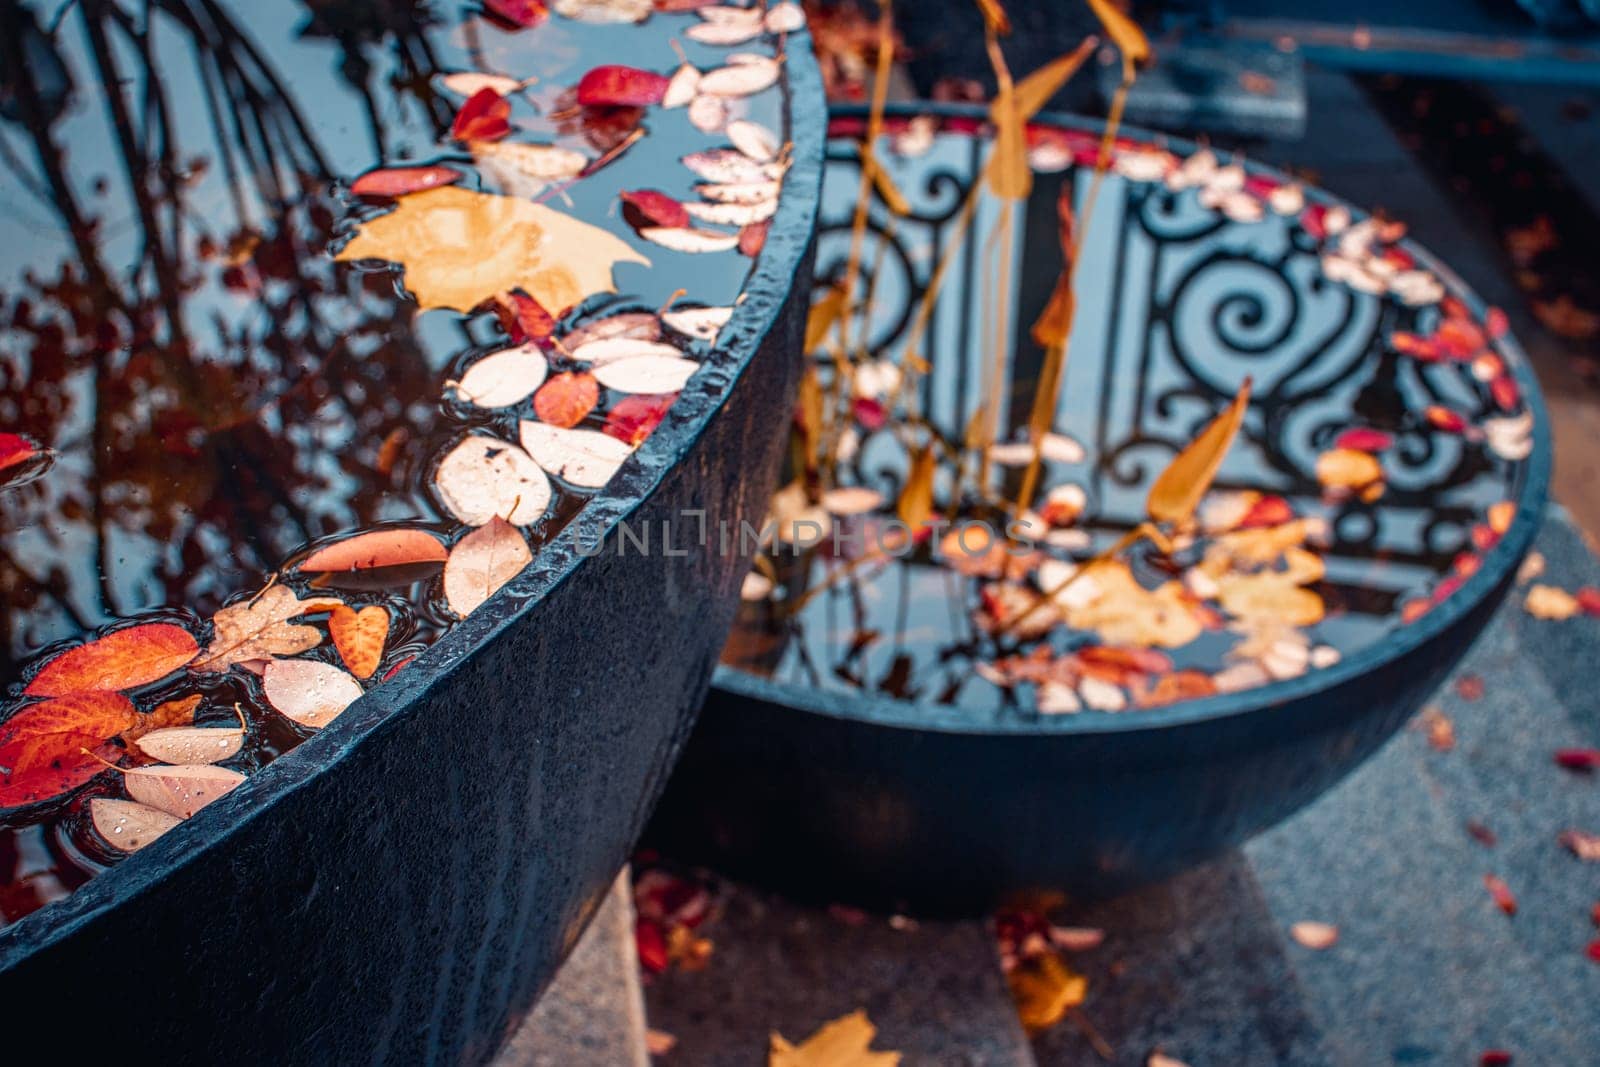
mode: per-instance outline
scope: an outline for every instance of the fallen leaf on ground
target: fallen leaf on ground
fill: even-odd
[[[1558,843],[1573,853],[1578,859],[1588,862],[1600,862],[1600,835],[1569,828],[1558,835]]]
[[[282,714],[302,725],[320,729],[332,721],[363,693],[361,686],[349,673],[330,664],[308,659],[276,659],[268,663],[262,674],[263,691],[269,703]]]
[[[864,1011],[860,1010],[827,1023],[797,1047],[775,1032],[771,1034],[768,1067],[897,1067],[901,1060],[901,1053],[890,1051],[872,1051],[870,1047],[876,1034],[876,1029]]]
[[[1055,952],[1044,952],[1020,960],[1006,977],[1023,1027],[1031,1034],[1041,1032],[1057,1024],[1072,1009],[1082,1004],[1088,992],[1088,979],[1072,971]]]
[[[23,690],[27,696],[56,696],[74,693],[131,689],[159,680],[193,660],[200,651],[194,637],[182,627],[168,623],[147,623],[118,630],[62,653],[47,662]]]
[[[1504,880],[1493,874],[1486,874],[1483,880],[1496,906],[1508,916],[1514,916],[1517,911],[1517,901],[1509,886]]]
[[[203,654],[191,664],[191,670],[199,672],[222,672],[235,665],[294,655],[320,645],[322,634],[316,627],[289,622],[293,618],[310,613],[331,610],[343,603],[335,597],[298,598],[293,591],[283,585],[273,585],[254,597],[220,609],[213,618],[215,635]]]
[[[358,679],[367,679],[374,673],[381,660],[390,627],[390,614],[383,606],[371,605],[358,610],[341,604],[331,612],[328,623],[330,635],[336,650],[349,671]]]
[[[466,617],[500,588],[522,571],[532,559],[532,554],[523,536],[515,527],[500,519],[494,520],[465,536],[453,549],[444,571],[444,590],[448,606],[459,616]]]

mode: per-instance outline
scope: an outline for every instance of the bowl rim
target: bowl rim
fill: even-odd
[[[986,724],[944,706],[873,695],[866,697],[772,680],[739,668],[718,664],[712,687],[743,699],[828,718],[895,730],[987,737],[1042,736],[1133,733],[1217,722],[1327,694],[1361,676],[1398,662],[1459,622],[1517,570],[1541,524],[1548,495],[1552,461],[1551,427],[1542,392],[1523,348],[1509,331],[1497,343],[1533,417],[1533,450],[1524,464],[1513,523],[1461,587],[1414,622],[1400,626],[1391,636],[1364,644],[1332,666],[1234,693],[1219,694],[1146,709],[996,719]],[[1438,258],[1407,235],[1400,244],[1481,322],[1488,305],[1468,284]],[[1372,214],[1325,190],[1301,182],[1277,168],[1236,157],[1249,174],[1302,185],[1308,203],[1345,207],[1358,221]],[[988,119],[988,109],[982,105],[898,102],[887,105],[886,116]],[[1200,149],[1194,141],[1124,124],[1117,133],[1186,156]],[[1046,109],[1029,124],[1102,134],[1105,122]],[[867,108],[851,104],[830,109],[830,119],[866,117]]]
[[[608,486],[595,494],[523,571],[416,657],[407,669],[358,697],[334,722],[132,856],[100,872],[66,896],[0,928],[0,977],[28,958],[145,893],[187,865],[249,832],[257,819],[270,818],[276,805],[349,759],[363,740],[398,729],[505,631],[522,623],[556,588],[582,574],[597,545],[613,540],[618,527],[652,500],[664,480],[695,447],[745,376],[789,301],[814,242],[814,225],[820,200],[827,113],[821,73],[806,31],[783,35],[774,53],[781,57],[785,138],[793,147],[766,243],[745,277],[732,315],[701,365],[659,425],[629,457]]]

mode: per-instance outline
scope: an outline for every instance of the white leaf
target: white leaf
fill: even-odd
[[[682,157],[681,162],[692,172],[706,181],[718,183],[734,183],[766,181],[781,177],[783,168],[775,163],[759,163],[733,148],[720,148],[691,153]]]
[[[715,133],[720,131],[726,126],[729,115],[728,103],[721,97],[702,93],[694,98],[688,109],[688,117],[691,124],[703,133]]]
[[[236,771],[208,765],[179,765],[127,769],[122,776],[128,792],[137,802],[180,819],[188,819],[204,807],[225,795],[244,781],[246,776]]]
[[[860,486],[834,488],[823,494],[820,503],[823,509],[835,516],[848,516],[866,513],[877,509],[883,502],[883,495],[875,490]]]
[[[711,46],[729,46],[743,43],[753,39],[763,31],[759,19],[751,25],[729,22],[704,22],[690,27],[683,32],[685,36],[699,43]]]
[[[773,591],[774,583],[766,576],[759,571],[753,570],[745,575],[742,582],[740,595],[742,600],[749,602],[759,602],[767,599]]]
[[[575,361],[588,363],[596,367],[623,359],[646,356],[677,358],[682,354],[673,345],[619,336],[590,341],[571,351],[570,358]]]
[[[670,79],[661,103],[663,108],[678,108],[689,104],[696,96],[701,75],[700,71],[691,64],[684,63],[679,66]]]
[[[753,121],[740,119],[728,124],[727,133],[731,142],[741,153],[758,162],[765,163],[775,159],[781,146],[777,135],[762,124]]]
[[[568,351],[580,347],[594,340],[613,337],[628,337],[654,341],[660,336],[659,321],[656,315],[646,312],[623,312],[588,322],[569,331],[562,340]]]
[[[762,57],[758,61],[732,63],[728,66],[707,72],[702,76],[699,86],[699,93],[728,97],[741,97],[755,94],[775,85],[781,72],[778,60]]]
[[[528,198],[538,197],[552,182],[566,181],[577,177],[588,164],[588,159],[581,153],[554,145],[475,141],[471,145],[477,165],[501,189],[510,195]]]
[[[468,534],[453,548],[445,567],[443,582],[447,604],[456,614],[465,617],[524,569],[532,559],[532,554],[522,535],[516,528],[501,520],[494,521]]]
[[[120,851],[133,852],[147,845],[178,824],[181,819],[166,812],[132,801],[109,798],[93,798],[89,803],[91,820],[95,829],[107,842]]]
[[[519,91],[525,83],[517,79],[502,75],[468,71],[441,75],[438,80],[443,87],[452,93],[465,98],[469,98],[485,88],[491,89],[499,95],[504,96]]]
[[[713,183],[696,185],[696,192],[706,199],[720,203],[751,204],[770,202],[775,202],[781,190],[780,182],[774,180],[761,180],[750,182]]]
[[[302,725],[320,729],[332,721],[362,694],[363,690],[355,678],[338,667],[315,659],[270,660],[262,674],[263,691],[269,703],[282,714]]]
[[[772,33],[785,33],[798,31],[806,27],[806,16],[800,4],[792,2],[782,2],[770,7],[765,18],[765,28]]]
[[[665,313],[660,317],[666,325],[679,333],[702,340],[713,341],[731,317],[734,309],[730,306],[685,308]]]
[[[738,244],[738,235],[692,228],[647,227],[640,230],[639,235],[645,239],[673,250],[686,253],[712,253],[733,250]]]
[[[460,400],[484,408],[500,408],[517,404],[531,395],[546,378],[548,371],[548,361],[537,345],[530,343],[494,352],[474,362],[455,385],[456,394]]]
[[[464,437],[441,461],[435,475],[435,483],[443,503],[456,518],[469,525],[482,526],[497,516],[519,526],[530,524],[542,516],[550,501],[551,491],[547,477],[534,461],[518,447],[493,437],[476,434]]]
[[[759,222],[772,217],[776,212],[778,203],[775,199],[752,204],[686,202],[683,207],[695,220],[719,225],[742,226]]]
[[[598,368],[593,372],[598,381],[608,388],[631,394],[665,394],[679,391],[699,368],[699,363],[680,357],[644,356],[620,360]]]
[[[638,23],[647,19],[654,9],[654,0],[553,0],[552,6],[556,12],[564,17],[579,21],[595,23]]]
[[[695,11],[703,21],[721,25],[746,25],[761,26],[763,17],[760,7],[745,7],[723,4],[725,5],[709,5],[700,7]]]
[[[633,450],[628,444],[603,432],[580,429],[569,429],[534,421],[523,420],[520,425],[520,438],[523,447],[546,472],[583,488],[599,488],[607,484]]]
[[[140,736],[134,743],[145,754],[164,763],[197,765],[215,763],[236,755],[242,747],[244,732],[242,728],[168,727],[154,730]]]

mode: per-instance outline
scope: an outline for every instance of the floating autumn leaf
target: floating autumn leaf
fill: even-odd
[[[447,509],[461,521],[471,526],[483,526],[498,516],[520,527],[537,521],[548,507],[552,495],[548,479],[533,459],[516,446],[487,435],[473,434],[462,439],[440,462],[435,474],[435,485]]]
[[[163,763],[179,765],[213,764],[232,757],[241,750],[245,736],[245,722],[241,708],[236,704],[235,710],[239,717],[239,725],[231,727],[218,727],[174,726],[155,729],[141,735],[134,743],[141,752]]]
[[[664,313],[661,317],[662,322],[676,332],[696,339],[714,342],[720,331],[730,319],[734,309],[730,306],[718,307],[700,307],[684,308]]]
[[[1483,878],[1484,884],[1496,906],[1507,916],[1514,916],[1518,909],[1517,901],[1508,884],[1501,878],[1493,874],[1486,874]]]
[[[325,727],[362,695],[361,685],[347,672],[333,665],[310,659],[275,659],[268,663],[262,673],[262,686],[264,695],[273,708],[300,725],[318,729]]]
[[[703,94],[696,96],[689,106],[687,114],[690,124],[703,133],[713,133],[723,130],[729,118],[730,112],[728,102],[722,98]]]
[[[762,163],[770,162],[776,158],[781,148],[781,143],[777,135],[767,127],[757,122],[741,119],[729,123],[726,132],[729,140],[737,150],[753,160]]]
[[[783,167],[776,163],[761,163],[733,148],[719,148],[691,153],[682,157],[681,162],[692,172],[706,181],[720,185],[746,186],[772,183],[783,174]],[[765,191],[758,199],[770,199],[774,192]],[[699,190],[704,196],[704,189]]]
[[[599,386],[593,375],[587,372],[563,372],[552,377],[540,387],[534,398],[534,409],[540,420],[552,426],[571,427],[578,425],[595,407],[599,398]]]
[[[1293,924],[1290,929],[1291,936],[1301,945],[1312,950],[1324,950],[1336,944],[1339,938],[1339,930],[1337,926],[1328,923],[1315,921],[1301,921]]]
[[[736,8],[729,6],[705,6],[700,9],[700,15],[707,20],[684,31],[685,36],[699,43],[715,47],[731,46],[747,42],[760,35],[764,30],[761,10],[757,8]]]
[[[502,408],[517,404],[529,397],[543,382],[548,372],[548,360],[537,344],[530,343],[494,352],[474,362],[457,382],[445,384],[453,386],[458,399],[482,408]]]
[[[133,743],[146,734],[161,729],[193,725],[196,710],[202,701],[201,694],[194,694],[187,697],[166,701],[140,716],[134,725],[121,732],[122,741]]]
[[[801,4],[787,1],[769,6],[765,20],[765,26],[768,32],[778,34],[796,32],[806,27],[807,21],[805,12]]]
[[[654,0],[553,0],[553,8],[564,17],[578,21],[600,23],[636,23],[644,21],[654,9]]]
[[[642,228],[638,231],[640,236],[649,241],[675,251],[692,254],[703,254],[729,251],[739,247],[739,234],[726,234],[701,228],[656,226]]]
[[[781,70],[780,62],[772,57],[752,57],[746,62],[731,63],[727,66],[704,73],[698,83],[698,93],[719,97],[734,98],[748,96],[762,91],[776,84]]]
[[[540,24],[548,18],[548,9],[543,0],[483,0],[484,10],[489,14],[519,28],[529,28]]]
[[[566,309],[597,293],[613,291],[612,268],[618,261],[648,265],[649,261],[604,230],[523,199],[445,187],[405,196],[393,212],[368,220],[336,256],[341,262],[369,258],[389,261],[405,267],[405,284],[423,308],[441,307],[467,312],[501,293],[521,288],[547,309]]]
[[[871,1047],[877,1031],[864,1011],[859,1010],[854,1013],[829,1021],[797,1047],[775,1031],[770,1036],[768,1067],[897,1067],[901,1060],[901,1053],[890,1051],[871,1051]]]
[[[1070,969],[1056,952],[1044,952],[1021,959],[1007,975],[1007,981],[1017,1008],[1019,1020],[1030,1034],[1041,1032],[1057,1024],[1072,1009],[1082,1004],[1087,994],[1088,980]]]
[[[309,597],[303,600],[284,585],[272,585],[255,596],[220,609],[213,618],[214,636],[202,655],[191,664],[191,670],[199,672],[222,672],[237,664],[246,664],[304,652],[320,644],[322,635],[316,627],[290,622],[296,617],[315,612],[328,611],[343,603],[334,597]]]
[[[132,689],[159,680],[193,660],[199,651],[195,638],[182,627],[167,623],[148,623],[121,629],[62,653],[46,663],[24,689],[26,696],[55,696],[84,692]]]
[[[1192,442],[1179,452],[1153,483],[1146,500],[1146,510],[1152,521],[1182,526],[1191,521],[1195,511],[1211,484],[1244,419],[1251,392],[1251,381],[1247,376],[1231,403]]]
[[[696,97],[701,72],[690,63],[682,63],[671,77],[659,105],[669,109],[683,107],[691,103]]]
[[[100,765],[82,754],[83,748],[94,749],[137,723],[139,715],[126,697],[114,691],[65,695],[24,708],[0,725],[0,809],[53,797],[80,785],[99,773]]]
[[[578,178],[589,164],[589,159],[580,152],[554,145],[519,142],[472,141],[469,146],[479,167],[505,192],[521,197],[538,197],[551,183],[571,181]]]
[[[638,446],[650,435],[663,419],[677,397],[676,392],[662,395],[638,395],[625,397],[610,407],[603,432],[631,446]]]
[[[577,87],[577,102],[584,106],[614,107],[619,106],[647,106],[661,103],[669,83],[668,78],[653,72],[622,65],[602,65],[589,70],[580,80]]]
[[[543,341],[551,336],[556,326],[555,318],[533,298],[522,292],[512,292],[498,295],[494,302],[496,317],[513,341],[520,344],[532,341]]]
[[[180,819],[188,819],[244,782],[246,776],[234,770],[208,765],[180,765],[137,768],[122,768],[106,763],[107,768],[121,773],[127,793],[137,802]]]
[[[1055,602],[1072,628],[1097,632],[1106,644],[1139,648],[1154,646],[1176,649],[1198,638],[1204,627],[1183,587],[1170,581],[1153,590],[1144,589],[1123,560],[1103,560],[1086,568],[1086,575],[1056,595]],[[1047,590],[1060,584],[1046,577],[1047,570],[1042,568],[1039,577]]]
[[[624,204],[647,222],[655,226],[676,228],[689,226],[691,221],[690,215],[684,204],[676,199],[656,190],[644,189],[623,192],[618,195]]]
[[[449,552],[434,534],[420,529],[404,527],[388,527],[364,532],[325,546],[313,552],[300,562],[297,569],[308,573],[329,572],[344,572],[443,563]]]
[[[663,356],[647,355],[626,358],[606,363],[594,369],[593,373],[599,382],[608,388],[631,394],[665,394],[678,392],[700,368],[700,363],[678,356]]]
[[[820,503],[822,507],[832,515],[840,517],[869,513],[877,509],[883,504],[883,495],[877,491],[863,486],[838,487],[823,493]]]
[[[613,338],[627,338],[654,342],[660,338],[660,321],[655,314],[644,312],[624,312],[586,323],[568,332],[564,340],[565,347],[570,351],[575,351],[595,341]]]
[[[713,225],[746,227],[765,222],[775,214],[779,203],[775,199],[751,204],[725,203],[689,203],[684,205],[685,212],[696,221]]]
[[[120,851],[131,853],[145,847],[181,822],[179,817],[134,801],[98,797],[90,800],[89,806],[91,823],[107,844]]]
[[[598,431],[566,428],[525,420],[520,423],[520,440],[525,451],[548,473],[583,488],[599,488],[605,486],[633,451],[631,447],[614,437]]]
[[[773,180],[757,180],[723,183],[705,183],[697,185],[695,191],[706,200],[722,203],[751,204],[772,201],[781,193],[781,184]]]
[[[451,136],[458,141],[492,141],[506,136],[510,131],[509,119],[510,103],[491,87],[485,87],[478,90],[463,103],[452,123]]]
[[[1558,587],[1542,584],[1535,584],[1528,589],[1523,605],[1527,613],[1538,619],[1559,621],[1569,619],[1580,613],[1581,607],[1578,601],[1573,595]]]
[[[448,91],[464,98],[469,98],[485,89],[489,89],[501,96],[507,96],[524,88],[524,81],[504,75],[472,71],[464,71],[440,75],[438,79],[440,85]]]
[[[363,174],[352,183],[351,192],[357,195],[394,198],[454,183],[462,178],[461,172],[450,167],[441,165],[381,168]]]
[[[453,549],[444,571],[444,589],[447,603],[458,616],[465,617],[524,569],[532,561],[532,554],[522,534],[509,523],[496,519],[465,536]]]
[[[767,236],[770,231],[771,219],[745,225],[739,230],[737,246],[740,253],[745,256],[752,258],[756,257],[764,247]]]
[[[336,650],[349,671],[358,679],[369,679],[380,663],[390,627],[390,614],[383,606],[371,605],[358,610],[342,604],[332,611],[329,618],[329,632]]]
[[[849,298],[842,288],[836,285],[823,288],[821,297],[814,300],[809,311],[805,330],[804,349],[808,353],[818,351],[828,335],[849,309]]]

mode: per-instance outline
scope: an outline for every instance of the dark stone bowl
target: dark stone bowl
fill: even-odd
[[[759,521],[776,478],[782,442],[771,427],[787,424],[799,371],[826,118],[819,73],[809,47],[792,47],[786,64],[794,158],[774,224],[737,312],[719,339],[719,363],[695,376],[652,437],[529,568],[392,681],[359,700],[331,726],[129,860],[99,875],[69,897],[0,930],[0,998],[11,1018],[58,1039],[92,1029],[90,1044],[172,1063],[484,1062],[496,1051],[571,949],[629,853],[695,718],[734,609],[749,558],[692,545],[681,513],[703,509],[707,522]],[[651,536],[651,551],[619,550],[614,530],[622,520]],[[675,554],[660,551],[662,523],[674,527]]]
[[[720,666],[701,718],[645,838],[667,853],[812,900],[933,914],[977,914],[1028,890],[1064,890],[1084,896],[1109,895],[1170,876],[1264,830],[1319,796],[1374,752],[1413,714],[1468,649],[1509,589],[1539,525],[1547,493],[1552,446],[1537,383],[1513,340],[1501,344],[1536,420],[1534,451],[1522,470],[1515,522],[1467,583],[1421,619],[1323,669],[1258,689],[1149,710],[1010,718],[985,725],[948,708],[780,683]],[[1414,245],[1407,248],[1481,319],[1484,307],[1448,269]],[[1180,153],[1194,147],[1168,141]]]

